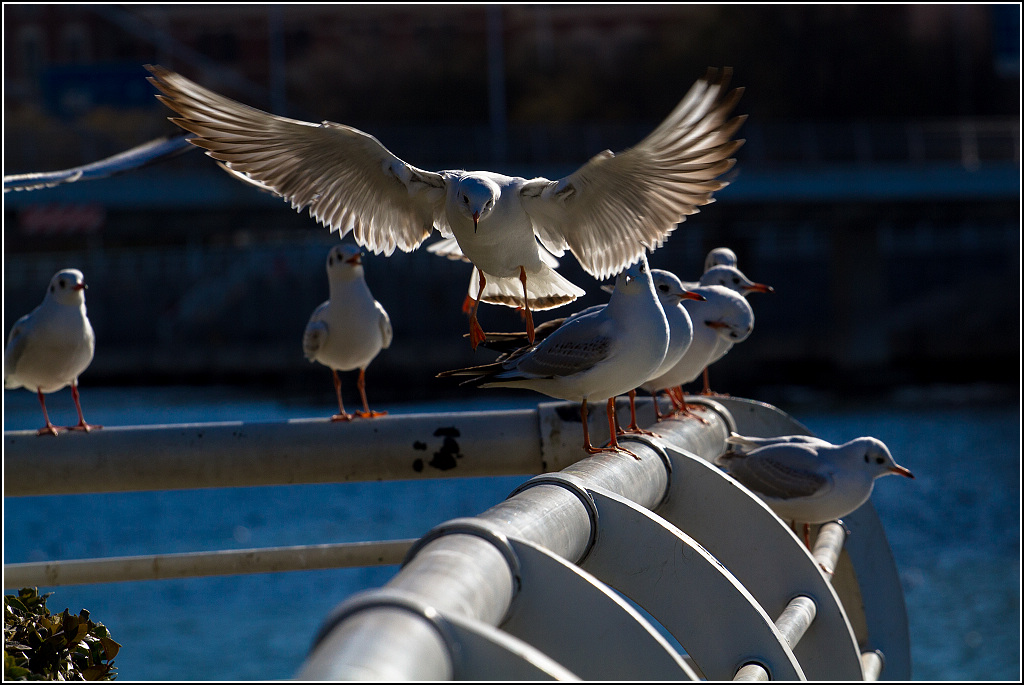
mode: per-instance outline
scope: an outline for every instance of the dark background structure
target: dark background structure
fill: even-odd
[[[749,115],[729,188],[678,227],[650,263],[696,280],[709,248],[731,246],[749,278],[775,286],[775,295],[753,295],[756,332],[713,368],[714,389],[769,399],[788,388],[815,388],[853,395],[902,387],[985,383],[1018,391],[1020,375],[1020,9],[1015,5],[18,5],[4,5],[4,174],[52,170],[84,164],[176,130],[145,78],[144,63],[159,63],[250,105],[297,119],[339,121],[370,132],[404,160],[426,169],[478,168],[558,178],[605,148],[621,150],[637,142],[663,118],[708,66],[732,66],[734,85],[746,87],[736,112]],[[303,359],[300,340],[308,315],[328,294],[324,258],[337,237],[282,201],[232,180],[196,150],[121,177],[4,195],[4,328],[39,303],[49,277],[62,266],[81,267],[89,283],[88,311],[97,333],[97,356],[84,376],[91,385],[230,383],[316,396],[331,394],[326,370]],[[470,351],[460,310],[471,268],[419,251],[365,258],[368,284],[391,315],[396,339],[367,373],[379,402],[460,396],[465,390],[434,378],[437,371],[491,359]],[[589,292],[580,302],[549,313],[553,318],[605,299],[597,283],[567,254],[559,271]],[[509,329],[522,326],[512,309],[483,307],[484,328]]]

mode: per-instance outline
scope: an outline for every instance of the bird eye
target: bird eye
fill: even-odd
[[[739,280],[737,277],[735,277],[732,279],[734,284],[739,284],[740,281]]]
[[[663,284],[658,286],[659,290],[663,291],[664,292],[668,292],[669,290],[669,286]]]
[[[885,459],[881,457],[876,457],[876,463],[880,465],[885,463]]]
[[[59,280],[59,285],[61,289],[64,289],[66,287],[66,283],[63,278]]]

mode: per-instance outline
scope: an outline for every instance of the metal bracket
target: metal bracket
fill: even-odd
[[[588,541],[579,559],[576,563],[581,564],[587,557],[596,542],[598,531],[599,519],[597,506],[586,487],[582,485],[571,474],[555,473],[549,473],[534,477],[514,489],[507,499],[512,497],[532,487],[539,485],[554,485],[564,488],[576,496],[586,508],[590,522],[590,533]]]
[[[402,563],[404,568],[422,548],[431,542],[446,535],[457,534],[473,535],[486,541],[495,547],[504,557],[514,579],[513,600],[522,587],[521,566],[519,560],[506,535],[500,531],[496,530],[487,523],[477,518],[456,518],[440,524],[429,531],[412,545],[408,551]]]
[[[666,469],[667,478],[665,491],[657,504],[652,507],[652,511],[665,502],[671,490],[673,469],[671,460],[664,446],[646,435],[640,434],[628,434],[617,438],[620,443],[626,441],[636,442],[645,445],[653,450],[661,459]]]

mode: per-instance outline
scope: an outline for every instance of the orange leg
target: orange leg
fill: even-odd
[[[583,424],[584,440],[584,449],[590,454],[595,454],[609,452],[624,452],[632,456],[637,459],[641,459],[636,455],[618,445],[616,438],[616,421],[614,413],[614,398],[608,399],[608,416],[611,439],[608,447],[601,448],[592,446],[589,437],[587,399],[583,399],[581,406],[581,416]]]
[[[48,416],[48,413],[45,406],[44,396],[41,390],[37,388],[37,392],[44,416],[46,425],[37,431],[37,435],[51,434],[55,436],[58,435],[59,429],[52,424]]]
[[[529,307],[528,297],[526,283],[526,276],[525,269],[522,265],[520,268],[520,279],[523,286],[524,300],[524,307],[526,320],[528,341],[531,345],[535,342],[535,329],[531,311]]]
[[[472,349],[475,350],[480,342],[484,341],[486,336],[478,322],[477,315],[477,311],[486,281],[484,273],[478,269],[479,275],[479,289],[478,294],[471,308],[470,315],[470,340]]]
[[[78,424],[69,428],[69,430],[84,430],[86,433],[93,429],[100,429],[104,427],[100,425],[91,425],[86,423],[80,404],[80,398],[76,379],[72,384],[72,393],[79,419]]]
[[[695,419],[707,425],[709,422],[705,419],[695,414],[686,403],[684,394],[680,385],[668,390],[669,394],[677,408],[671,416],[688,416]]]
[[[709,384],[709,367],[705,367],[703,371],[703,388],[700,394],[707,396],[717,396],[728,397],[728,394],[718,393],[711,390]]]
[[[636,390],[634,389],[628,392],[629,398],[631,421],[626,429],[617,428],[616,433],[622,435],[630,433],[648,435],[654,437],[660,437],[658,434],[639,428],[637,424],[635,409],[635,404]],[[656,399],[655,406],[657,412]]]
[[[331,421],[337,422],[342,421],[351,421],[355,416],[346,412],[343,406],[341,391],[341,383],[336,370],[332,369],[333,378],[339,409],[339,413],[331,417]]]
[[[381,416],[387,415],[387,412],[381,412],[371,411],[368,406],[365,390],[365,369],[360,369],[357,385],[361,397],[364,411],[360,412],[356,412],[358,416],[364,418],[375,418]]]

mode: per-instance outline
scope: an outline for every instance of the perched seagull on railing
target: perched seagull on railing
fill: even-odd
[[[693,327],[689,316],[682,304],[683,299],[704,301],[704,297],[698,293],[686,290],[677,276],[668,271],[653,269],[650,272],[655,291],[666,317],[669,327],[670,338],[665,357],[661,365],[649,377],[656,378],[673,367],[688,349],[693,339]],[[511,353],[527,344],[524,333],[487,333],[483,346],[506,354]],[[566,318],[550,320],[539,325],[536,331],[537,340],[542,340],[563,325],[580,316],[602,309],[605,305],[594,305]],[[653,434],[638,427],[635,409],[635,388],[629,391],[631,423],[625,429],[618,429],[618,434],[633,433]],[[656,416],[661,419],[656,401],[654,405]],[[608,285],[601,288],[608,289]]]
[[[691,89],[667,119],[637,145],[617,155],[602,151],[573,173],[559,180],[515,177],[487,171],[425,171],[400,160],[373,137],[354,128],[326,121],[316,124],[276,116],[228,99],[160,66],[147,66],[150,82],[163,93],[156,97],[181,116],[170,120],[195,135],[189,140],[240,174],[247,175],[285,199],[298,211],[308,207],[310,215],[343,236],[352,230],[357,243],[377,253],[414,250],[436,229],[445,237],[455,237],[461,252],[479,269],[478,295],[470,310],[471,344],[475,347],[484,337],[475,313],[481,301],[516,292],[516,305],[524,308],[528,337],[535,339],[531,308],[567,304],[583,292],[552,269],[544,250],[559,258],[569,249],[587,272],[602,280],[635,263],[646,250],[659,247],[679,222],[713,200],[712,194],[728,183],[719,179],[736,161],[730,157],[744,141],[731,139],[746,117],[728,118],[743,89],[727,90],[731,69],[710,69]],[[493,301],[507,304],[503,296]]]
[[[146,166],[155,162],[175,156],[194,148],[189,144],[186,135],[177,135],[158,138],[96,162],[59,171],[4,175],[4,192],[42,189],[66,183],[104,178]]]
[[[735,264],[735,254],[727,248],[717,248],[708,253],[705,264],[705,272],[697,283],[683,283],[687,288],[692,289],[702,286],[713,285],[719,285],[730,289],[746,298],[753,292],[768,293],[773,293],[774,289],[770,286],[752,281],[741,272]],[[703,395],[715,395],[710,389],[708,367],[703,369]],[[720,349],[718,357],[728,351],[728,347]],[[720,348],[729,344],[723,340],[718,343]],[[731,260],[732,264],[725,263]]]
[[[696,379],[705,368],[725,355],[733,345],[746,339],[753,330],[754,318],[752,309],[743,297],[722,285],[697,286],[691,291],[705,297],[705,302],[686,301],[681,304],[689,315],[693,328],[692,343],[672,368],[658,376],[650,378],[639,387],[655,396],[657,403],[657,393],[665,389],[676,408],[675,412],[693,416],[686,403],[681,385]]]
[[[307,359],[321,363],[331,369],[340,413],[332,416],[331,421],[349,421],[356,417],[373,418],[387,414],[369,410],[365,389],[365,370],[381,350],[389,347],[393,334],[389,316],[381,304],[375,300],[365,281],[360,250],[357,246],[345,244],[335,246],[330,250],[326,266],[329,282],[329,299],[314,310],[303,334],[303,349]],[[359,368],[357,385],[364,409],[353,414],[346,413],[343,405],[338,371],[349,371]]]
[[[507,387],[531,389],[555,398],[580,402],[585,450],[590,454],[611,451],[621,451],[639,457],[618,445],[614,404],[615,397],[633,390],[662,363],[669,345],[669,329],[665,314],[655,293],[646,258],[642,253],[640,260],[618,275],[614,292],[606,305],[593,308],[567,320],[541,341],[512,353],[504,360],[471,368],[442,372],[439,377],[466,375],[474,377],[462,383],[482,387]],[[602,449],[591,445],[588,424],[588,401],[605,401],[610,433],[610,445]]]
[[[82,272],[76,269],[65,269],[55,274],[51,279],[43,302],[31,312],[18,320],[9,334],[4,359],[4,389],[24,388],[37,391],[46,424],[36,433],[57,435],[60,428],[54,426],[49,419],[45,404],[44,393],[56,392],[70,384],[79,420],[78,424],[67,429],[89,431],[103,426],[87,424],[81,409],[77,379],[88,367],[93,359],[95,344],[94,332],[87,316],[84,293],[86,286]]]
[[[727,440],[728,449],[714,461],[734,478],[757,495],[782,519],[804,523],[804,542],[810,549],[809,528],[811,523],[824,523],[838,519],[856,510],[870,497],[875,479],[892,474],[915,478],[910,471],[896,463],[885,444],[873,437],[860,437],[838,446],[817,438],[797,435],[767,438],[747,437],[733,433]]]

